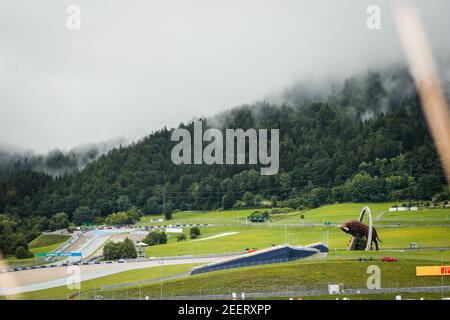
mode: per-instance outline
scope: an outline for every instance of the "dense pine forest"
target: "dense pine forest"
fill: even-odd
[[[394,201],[400,203],[414,201],[446,201],[449,196],[441,166],[423,117],[420,103],[407,70],[398,68],[390,71],[370,72],[350,78],[332,89],[326,97],[303,94],[301,90],[286,91],[284,104],[263,102],[237,107],[204,121],[208,126],[222,129],[231,128],[280,128],[280,170],[276,176],[261,176],[258,165],[174,165],[171,161],[170,152],[175,143],[170,140],[173,129],[163,128],[128,146],[115,148],[86,165],[83,169],[70,170],[56,177],[32,168],[25,159],[20,159],[0,175],[0,250],[11,255],[18,246],[23,246],[41,231],[67,226],[71,222],[77,224],[102,222],[111,213],[132,211],[141,214],[166,214],[168,218],[174,210],[200,210],[280,206],[294,208],[312,208],[328,203],[352,201]],[[192,131],[193,123],[179,125]]]

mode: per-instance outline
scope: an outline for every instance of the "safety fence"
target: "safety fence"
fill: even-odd
[[[113,285],[106,285],[101,287],[100,290],[107,290],[123,288],[128,287],[134,287],[154,282],[167,280],[185,277],[190,275],[190,272],[184,272],[186,273],[182,273],[164,276],[152,278],[150,279],[137,281]]]
[[[407,293],[422,294],[440,294],[444,297],[444,293],[450,292],[450,286],[441,286],[386,288],[375,289],[359,288],[354,289],[350,288],[343,289],[338,292],[330,293],[327,285],[315,285],[313,289],[305,286],[287,287],[283,290],[279,288],[275,288],[271,291],[257,292],[235,292],[228,290],[224,292],[217,289],[217,293],[206,292],[193,295],[179,295],[163,292],[163,287],[161,287],[161,291],[149,293],[139,289],[132,291],[116,291],[104,292],[99,290],[95,291],[85,292],[73,298],[95,300],[189,300],[220,300],[243,299],[257,299],[278,298],[282,297],[289,298],[297,298],[317,296],[325,296],[342,297],[351,296],[356,299],[361,295],[384,294],[402,294]]]

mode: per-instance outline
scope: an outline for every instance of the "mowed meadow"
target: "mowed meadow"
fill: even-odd
[[[158,281],[159,276],[188,272],[195,265],[164,266],[124,272],[83,282],[81,295],[77,299],[90,299],[97,294],[107,298],[138,298],[144,296],[160,299],[161,291],[164,299],[173,295],[189,295],[282,290],[297,287],[313,288],[330,282],[341,283],[348,287],[356,288],[364,287],[367,279],[367,266],[373,264],[380,266],[382,273],[382,287],[413,286],[437,286],[441,284],[441,279],[430,277],[415,277],[415,269],[416,265],[438,265],[450,263],[450,251],[437,249],[443,247],[450,247],[450,229],[445,220],[450,211],[446,209],[426,209],[415,212],[389,212],[390,203],[367,204],[370,208],[381,240],[380,251],[346,251],[350,237],[339,229],[336,224],[358,218],[361,208],[366,204],[354,203],[329,205],[310,210],[296,211],[272,215],[269,222],[261,223],[251,223],[246,219],[255,209],[240,210],[193,212],[176,212],[170,221],[150,221],[162,218],[158,216],[145,216],[137,225],[174,225],[204,223],[214,224],[211,226],[200,226],[201,234],[197,239],[189,239],[189,227],[183,227],[183,231],[187,236],[187,240],[177,242],[177,234],[168,234],[168,244],[150,246],[147,251],[147,257],[162,257],[184,255],[203,255],[223,253],[244,253],[246,249],[263,249],[277,244],[306,245],[317,242],[328,243],[330,250],[328,257],[313,257],[288,263],[248,267],[214,272],[192,276],[184,276],[177,279]],[[63,287],[32,292],[9,298],[24,299],[65,299],[76,291]],[[120,284],[149,279],[154,280],[139,286],[131,285],[118,289],[100,289],[105,285]],[[400,260],[395,263],[384,263],[380,261],[383,256],[391,256]],[[417,243],[419,250],[404,250],[413,242]],[[391,297],[380,295],[369,295],[367,299]],[[42,238],[36,243],[43,245],[46,239]],[[324,222],[332,222],[332,226],[325,226]],[[425,223],[417,222],[417,217],[421,218]],[[424,248],[436,248],[432,250],[420,250]],[[448,285],[448,279],[444,279],[444,284]]]
[[[175,234],[169,234],[168,243],[149,247],[146,256],[153,257],[243,252],[247,249],[262,249],[273,245],[287,243],[293,245],[306,245],[317,242],[328,243],[330,251],[345,250],[351,237],[339,229],[336,225],[358,217],[363,206],[368,206],[372,213],[373,222],[382,241],[380,245],[380,249],[404,249],[414,242],[421,248],[436,247],[450,247],[450,229],[446,219],[450,214],[450,209],[425,209],[417,211],[399,212],[389,212],[389,208],[395,203],[347,203],[324,206],[315,209],[276,214],[271,215],[270,221],[262,223],[250,223],[246,217],[256,210],[239,210],[196,212],[176,212],[171,221],[151,222],[162,217],[145,216],[137,225],[197,224],[211,224],[215,226],[200,226],[201,234],[199,238],[193,240],[189,238],[189,227],[183,227],[183,231],[187,236],[187,240],[178,242]],[[325,226],[325,222],[331,222],[333,226]],[[367,216],[364,221],[367,223]]]

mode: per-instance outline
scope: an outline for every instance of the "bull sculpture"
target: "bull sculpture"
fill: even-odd
[[[347,222],[342,225],[339,225],[339,228],[346,233],[349,234],[358,239],[365,237],[365,239],[368,239],[369,227],[366,225],[356,220],[352,220]],[[382,242],[378,236],[376,230],[373,226],[372,228],[372,235],[371,244],[375,243],[376,250],[379,250],[378,243],[378,241]]]

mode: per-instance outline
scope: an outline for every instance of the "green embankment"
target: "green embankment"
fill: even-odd
[[[331,250],[341,250],[346,248],[350,237],[335,227],[327,227],[321,226],[328,221],[335,224],[358,218],[361,208],[367,204],[360,203],[345,203],[341,204],[328,205],[315,209],[272,215],[270,223],[246,223],[246,217],[255,209],[206,212],[179,212],[175,213],[172,220],[158,223],[163,224],[201,223],[214,222],[226,225],[217,227],[200,227],[202,233],[199,239],[176,242],[176,235],[169,235],[168,244],[150,247],[147,252],[147,256],[158,257],[162,256],[193,255],[232,252],[242,252],[247,248],[265,248],[274,244],[287,243],[295,245],[304,245],[315,242],[328,242]],[[407,248],[411,242],[415,242],[421,247],[450,247],[450,224],[447,220],[450,215],[450,209],[425,209],[415,212],[389,212],[389,208],[395,203],[369,203],[378,233],[383,242],[379,244],[381,248]],[[228,232],[239,232],[236,234],[203,241],[196,241]],[[150,224],[151,217],[147,216],[139,223],[143,225]],[[184,228],[184,232],[188,234],[188,228]]]
[[[213,211],[189,211],[175,212],[173,215],[171,220],[167,221],[157,222],[156,219],[164,219],[164,215],[157,215],[145,216],[136,224],[140,226],[162,225],[182,223],[186,223],[191,224],[195,223],[222,224],[240,223],[245,222],[247,216],[257,209],[246,209],[244,210],[235,210]],[[154,220],[153,222],[150,220]]]
[[[302,286],[324,285],[335,282],[354,287],[364,287],[367,279],[366,269],[369,264],[378,264],[382,269],[382,287],[437,285],[441,283],[441,278],[416,278],[415,273],[415,265],[450,263],[450,251],[411,251],[395,250],[407,248],[411,242],[415,242],[421,247],[450,247],[450,225],[447,221],[450,209],[426,209],[415,212],[387,212],[392,203],[367,204],[371,208],[381,241],[380,246],[383,251],[361,252],[347,252],[346,248],[350,237],[335,226],[326,227],[322,225],[325,221],[338,223],[357,218],[364,203],[327,205],[316,209],[273,215],[270,223],[254,223],[246,224],[246,216],[252,213],[255,209],[205,212],[176,212],[172,221],[158,222],[149,222],[153,217],[147,216],[140,220],[139,225],[195,223],[217,223],[225,226],[201,227],[201,236],[197,239],[177,242],[175,234],[169,234],[168,244],[148,247],[147,256],[152,257],[207,254],[231,252],[243,252],[247,248],[261,249],[276,244],[287,243],[295,245],[304,245],[320,241],[329,243],[330,251],[328,259],[299,261],[286,264],[252,267],[216,272],[163,282],[164,294],[170,295],[239,292],[262,291],[291,286]],[[82,290],[90,290],[108,284],[134,281],[135,277],[151,277],[150,274],[140,275],[141,271],[135,270],[128,273],[125,278],[121,278],[121,274],[84,282]],[[47,290],[25,294],[25,298],[65,299],[71,292],[64,288],[56,288]],[[146,286],[144,294],[155,297],[159,296],[161,287],[159,283]],[[124,298],[125,291],[131,297],[137,293],[137,288],[110,291],[116,298]],[[387,255],[401,259],[398,263],[381,263],[380,258]],[[238,233],[222,237],[205,239],[229,232]],[[361,257],[374,260],[366,262],[354,261]],[[184,228],[184,233],[189,234],[189,228]],[[190,268],[180,271],[174,266],[178,273],[186,271]],[[443,283],[449,284],[448,276]],[[305,226],[308,224],[320,224],[313,226]],[[103,292],[106,297],[110,292]],[[440,226],[429,226],[436,223]],[[381,219],[375,220],[379,214]]]
[[[167,297],[174,295],[187,295],[224,294],[235,292],[266,292],[321,288],[326,288],[329,283],[341,284],[346,288],[366,288],[367,278],[371,275],[366,272],[369,265],[378,265],[381,270],[381,287],[441,286],[441,277],[415,277],[415,269],[416,265],[439,265],[440,261],[427,261],[402,259],[396,263],[384,263],[378,260],[364,262],[344,260],[338,261],[334,260],[322,261],[298,261],[289,263],[258,266],[220,271],[196,275],[174,280],[163,281],[163,295]],[[114,296],[116,298],[136,298],[141,295],[157,298],[161,295],[161,283],[155,283],[146,286],[112,290],[106,290],[98,293],[106,298]],[[443,285],[450,285],[450,278],[446,276],[443,280]],[[445,263],[449,262],[450,258],[447,253]]]
[[[243,252],[247,248],[263,249],[274,244],[288,243],[294,245],[305,245],[320,241],[326,243],[328,238],[330,250],[343,250],[347,247],[350,237],[336,227],[310,227],[258,226],[230,226],[226,227],[209,227],[200,228],[202,233],[200,239],[177,242],[173,234],[166,245],[149,246],[146,256],[155,257],[185,255],[194,255],[233,252]],[[381,239],[380,248],[384,249],[395,248],[408,248],[411,242],[415,242],[421,247],[450,247],[450,228],[445,226],[439,227],[423,226],[393,228],[380,226],[377,231]],[[238,233],[221,237],[199,241],[199,240],[228,232],[238,232]]]
[[[38,253],[46,253],[51,252],[56,249],[71,237],[67,235],[46,234],[42,234],[28,244],[29,251],[35,255]],[[18,259],[14,256],[9,256],[5,259],[6,263],[16,266],[24,266],[33,264],[41,262],[36,257],[32,258],[22,259]]]
[[[71,237],[67,235],[47,234],[42,234],[28,244],[30,249],[39,248],[46,248],[52,246],[56,246],[60,245],[66,241]]]
[[[161,267],[154,267],[127,271],[103,277],[82,282],[80,290],[83,292],[95,289],[99,289],[103,286],[109,285],[126,283],[157,278],[161,276],[166,276],[188,272],[198,264],[187,264],[185,265],[173,265]],[[11,299],[42,300],[57,300],[66,299],[70,296],[80,291],[76,289],[69,289],[65,286],[64,286],[54,288],[30,292],[15,296],[7,297]]]
[[[450,208],[431,209],[427,208],[416,211],[411,211],[389,212],[389,208],[396,203],[344,203],[340,204],[326,205],[318,208],[300,211],[295,211],[288,213],[271,215],[271,222],[275,224],[296,224],[323,223],[328,220],[334,223],[341,223],[353,219],[357,219],[363,206],[368,206],[371,210],[375,224],[391,224],[399,222],[412,224],[421,223],[450,224]],[[246,222],[246,217],[256,210],[262,211],[266,209],[246,209],[244,210],[206,211],[186,211],[174,213],[172,219],[168,221],[157,222],[152,220],[160,219],[165,217],[160,215],[154,216],[145,216],[136,224],[141,226],[162,225],[182,223],[206,223],[229,224],[241,224]],[[379,216],[379,220],[375,219]]]

